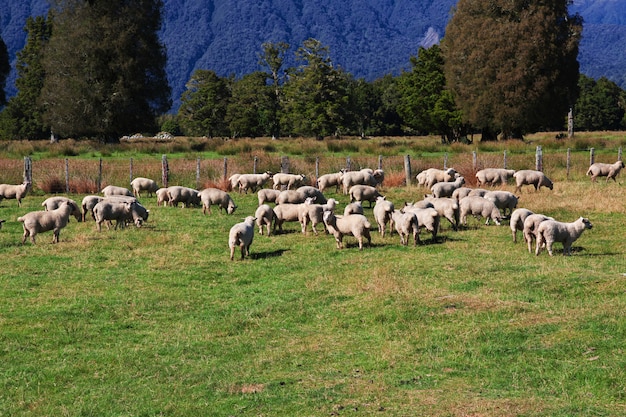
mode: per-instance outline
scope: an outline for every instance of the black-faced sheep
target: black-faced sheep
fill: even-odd
[[[509,179],[513,177],[515,171],[506,169],[498,168],[486,168],[478,171],[475,175],[477,179],[477,185],[480,186],[484,185],[488,185],[492,186],[500,184],[506,184]]]
[[[376,203],[373,210],[373,214],[375,219],[378,226],[378,230],[382,237],[384,238],[387,223],[389,223],[391,229],[393,225],[392,215],[395,209],[393,202],[389,201],[383,196],[379,196],[376,200]]]
[[[597,177],[602,177],[606,176],[606,182],[608,183],[609,179],[613,179],[616,183],[616,176],[620,173],[621,169],[625,166],[623,161],[618,161],[612,164],[600,163],[595,163],[590,166],[586,173],[587,176],[591,176],[591,181],[596,182]]]
[[[4,184],[0,184],[0,202],[4,199],[16,199],[20,208],[21,206],[21,201],[27,194],[31,187],[31,182],[25,182],[18,185]]]
[[[493,202],[481,197],[475,196],[469,196],[464,198],[459,202],[460,210],[460,221],[463,225],[467,225],[467,216],[472,215],[478,218],[486,218],[485,224],[488,225],[491,219],[496,225],[501,225],[502,216],[499,209],[498,209]]]
[[[224,191],[216,188],[206,188],[198,193],[203,207],[203,214],[207,213],[211,214],[211,205],[217,205],[220,210],[220,214],[224,209],[227,214],[233,214],[237,207],[230,195]]]
[[[520,193],[522,185],[533,185],[536,191],[540,189],[543,186],[553,190],[553,183],[543,172],[534,170],[519,170],[513,175],[516,181],[516,192]]]
[[[78,205],[75,201],[71,199],[66,197],[57,196],[48,198],[42,202],[42,207],[43,205],[45,211],[55,210],[63,204],[68,203],[72,208],[71,214],[75,217],[78,222],[80,222],[84,219],[80,209]]]
[[[544,242],[550,256],[553,256],[552,246],[556,242],[561,242],[563,245],[563,256],[571,255],[571,249],[572,243],[578,239],[586,229],[591,229],[593,226],[587,218],[581,217],[574,222],[568,223],[559,222],[555,220],[547,220],[539,224],[536,234],[537,236],[536,250],[535,254],[539,255],[541,248]]]
[[[23,223],[23,228],[24,232],[22,241],[22,245],[30,235],[33,244],[35,244],[35,236],[40,233],[53,230],[53,243],[59,243],[60,230],[66,226],[73,209],[70,203],[67,202],[60,205],[57,209],[50,211],[39,211],[27,213],[23,216],[17,218],[18,221]]]
[[[142,177],[137,177],[132,180],[130,184],[135,197],[139,198],[141,191],[147,191],[149,197],[158,190],[159,187],[155,181],[151,179]]]
[[[525,208],[518,208],[512,212],[510,219],[510,230],[511,228],[513,242],[516,243],[517,241],[516,234],[517,236],[517,231],[523,232],[524,228],[524,222],[527,217],[535,213]]]
[[[228,244],[230,249],[230,261],[234,260],[235,247],[239,246],[241,251],[241,259],[243,260],[246,255],[251,255],[249,250],[253,240],[254,235],[255,217],[251,216],[247,216],[243,222],[236,224],[230,228]]]
[[[371,224],[365,216],[357,214],[353,214],[348,216],[337,216],[331,211],[325,211],[323,219],[327,229],[335,238],[338,249],[342,249],[343,245],[342,241],[344,235],[353,236],[357,239],[359,246],[359,250],[363,250],[363,238],[368,239],[368,246],[371,245],[371,237],[370,232]]]

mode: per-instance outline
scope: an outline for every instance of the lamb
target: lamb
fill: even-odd
[[[265,188],[260,190],[257,193],[259,205],[260,206],[266,203],[271,202],[275,203],[277,198],[280,194],[281,192],[280,190],[266,189]]]
[[[0,202],[4,199],[16,199],[20,208],[21,206],[21,201],[27,194],[31,187],[31,182],[26,181],[21,184],[17,185],[5,184],[0,184]]]
[[[359,200],[359,202],[354,202],[347,205],[346,206],[344,210],[344,216],[346,216],[352,214],[364,214],[362,204]]]
[[[281,233],[283,230],[282,226],[284,222],[295,222],[300,220],[299,215],[300,211],[299,204],[286,203],[278,205],[274,208],[275,217],[274,226],[274,230],[275,232],[277,227]]]
[[[267,172],[260,174],[241,174],[237,180],[238,186],[240,194],[242,191],[247,194],[248,189],[250,189],[254,192],[256,192],[257,188],[262,188],[269,179],[272,178],[272,173]]]
[[[440,216],[436,209],[432,208],[433,207],[420,208],[415,205],[406,204],[402,209],[403,212],[412,212],[416,214],[418,220],[418,224],[420,228],[424,228],[430,232],[432,236],[432,241],[436,240],[437,235],[440,222]]]
[[[64,228],[68,224],[73,208],[69,202],[65,202],[55,209],[50,211],[37,211],[28,213],[23,216],[17,218],[18,221],[23,223],[23,234],[22,245],[30,235],[33,244],[35,244],[35,236],[39,233],[53,230],[53,243],[59,243],[60,230]]]
[[[82,222],[83,216],[80,209],[75,201],[66,197],[51,197],[43,201],[42,205],[45,211],[50,211],[56,209],[66,202],[69,203],[72,208],[71,214],[75,217],[78,222]]]
[[[419,235],[420,230],[417,215],[413,212],[404,212],[400,210],[394,210],[392,214],[392,219],[397,231],[400,236],[401,244],[407,246],[410,234],[413,236],[414,244],[415,245],[420,242]]]
[[[139,198],[141,191],[147,191],[149,197],[158,190],[158,185],[154,180],[147,178],[141,177],[137,177],[130,182],[133,193],[135,197]]]
[[[308,197],[303,204],[299,204],[299,218],[302,228],[302,233],[305,234],[308,223],[311,222],[313,232],[316,236],[318,233],[316,229],[317,224],[321,223],[324,224],[323,219],[323,215],[325,211],[332,211],[336,208],[337,201],[332,198],[323,204],[314,204],[316,198]],[[326,227],[325,230],[327,232]]]
[[[478,186],[486,185],[490,185],[492,186],[500,184],[506,184],[509,179],[512,178],[515,172],[514,170],[503,169],[499,168],[487,168],[480,170],[475,174],[477,181]]]
[[[112,220],[116,221],[115,229],[117,230],[118,226],[123,229],[128,218],[133,218],[137,227],[140,227],[143,221],[138,212],[133,210],[138,203],[136,202],[126,202],[105,199],[95,205],[93,209],[94,216],[97,226],[98,231],[101,232],[101,223],[106,222],[108,231]]]
[[[473,189],[468,187],[462,187],[458,188],[453,191],[452,198],[456,200],[457,202],[461,200],[463,198],[467,196],[471,193]]]
[[[344,235],[354,236],[357,240],[359,245],[359,250],[363,250],[363,238],[368,239],[368,246],[371,246],[371,237],[370,232],[371,224],[365,216],[357,214],[353,214],[348,216],[337,216],[331,211],[325,211],[323,219],[327,229],[335,238],[338,250],[343,248],[343,244],[342,240]]]
[[[451,224],[454,230],[458,230],[458,227],[460,219],[460,209],[458,201],[452,198],[427,198],[423,201],[430,203],[435,210],[439,213],[440,217],[446,218]]]
[[[342,183],[343,170],[339,172],[321,175],[317,180],[317,185],[318,189],[322,192],[329,187],[335,186],[336,188],[335,192],[339,192],[339,187]]]
[[[518,208],[512,212],[510,219],[510,227],[512,234],[513,242],[516,243],[517,241],[516,235],[518,230],[523,232],[524,228],[524,222],[527,217],[535,213],[525,208]]]
[[[116,195],[121,196],[131,196],[132,198],[133,194],[128,188],[110,185],[105,187],[101,190],[101,193],[105,196],[103,197],[108,197]]]
[[[561,242],[563,245],[563,255],[567,256],[571,255],[571,249],[572,243],[578,239],[586,229],[592,229],[592,225],[588,218],[581,217],[574,222],[569,223],[565,223],[554,220],[547,220],[540,223],[536,231],[537,241],[535,254],[539,255],[541,248],[544,242],[550,256],[553,256],[552,246],[556,242]]]
[[[623,161],[619,160],[613,164],[599,163],[595,163],[591,165],[586,173],[587,176],[591,176],[591,181],[595,183],[598,176],[602,177],[606,176],[606,182],[608,183],[609,179],[613,179],[616,183],[616,177],[625,166]]]
[[[390,228],[393,228],[393,222],[392,215],[395,209],[394,204],[390,201],[386,200],[385,196],[378,196],[374,207],[373,212],[376,222],[378,226],[378,231],[384,239],[385,231],[387,222],[390,224]]]
[[[198,191],[194,189],[188,187],[178,186],[172,186],[167,188],[167,193],[169,201],[167,205],[177,207],[179,203],[183,203],[183,207],[189,207],[193,205],[200,206],[201,202],[200,196]]]
[[[460,208],[460,222],[465,225],[467,225],[467,215],[470,214],[478,218],[486,218],[486,225],[488,225],[491,219],[497,225],[501,225],[502,216],[499,209],[495,205],[493,202],[481,197],[475,196],[469,196],[464,198],[459,202]]]
[[[537,214],[533,213],[524,220],[523,233],[524,238],[527,244],[529,253],[532,253],[532,244],[533,240],[536,240],[536,232],[540,223],[547,220],[555,220],[551,217],[549,217],[542,214]]]
[[[198,193],[203,207],[203,214],[207,213],[211,214],[211,205],[216,205],[220,208],[220,214],[224,208],[227,214],[233,214],[237,207],[230,195],[224,191],[216,188],[206,188]]]
[[[373,171],[370,169],[363,169],[359,171],[352,171],[344,172],[342,177],[343,191],[344,195],[348,194],[351,187],[355,185],[368,185],[373,187],[376,186],[376,180],[373,175]]]
[[[273,189],[277,190],[282,188],[280,187],[285,186],[288,191],[294,187],[299,186],[303,184],[307,176],[300,174],[278,173],[273,175]]]
[[[543,186],[553,190],[553,183],[544,173],[540,171],[530,170],[519,170],[513,175],[516,181],[516,192],[521,192],[521,187],[524,185],[533,185],[536,191],[540,189],[542,185]]]
[[[257,208],[254,216],[256,220],[256,223],[259,228],[259,234],[263,236],[263,226],[265,225],[266,227],[268,238],[271,234],[271,227],[275,217],[274,211],[270,206],[266,204],[262,204]]]
[[[164,206],[169,203],[169,197],[167,193],[167,188],[160,188],[156,191],[157,201],[157,206],[163,205]]]
[[[508,209],[509,216],[517,206],[518,202],[518,197],[511,193],[507,191],[490,191],[482,197],[493,202],[502,212],[505,216]]]
[[[447,197],[451,197],[454,191],[462,186],[466,182],[462,176],[458,176],[453,182],[439,182],[434,184],[431,188],[432,195],[436,198]]]
[[[238,223],[231,227],[229,234],[229,240],[228,242],[230,250],[230,261],[234,260],[234,255],[235,247],[239,246],[241,250],[241,259],[243,260],[245,255],[250,255],[249,250],[253,240],[254,234],[255,217],[251,216],[247,216],[242,223]]]
[[[94,206],[105,198],[94,195],[88,195],[83,198],[81,205],[82,209],[82,221],[86,221],[87,212],[91,212],[92,218],[96,219],[93,212]]]
[[[350,188],[349,192],[350,198],[350,202],[359,201],[369,201],[369,206],[371,209],[371,203],[376,201],[377,198],[381,195],[375,187],[367,185],[355,185]]]

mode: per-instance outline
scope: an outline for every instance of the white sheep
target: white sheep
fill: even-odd
[[[435,168],[430,168],[424,171],[425,181],[424,185],[428,188],[431,189],[433,185],[439,182],[451,182],[455,180],[458,174],[457,171],[452,168],[448,168],[444,170]],[[420,181],[418,178],[418,182]]]
[[[535,213],[525,208],[518,208],[512,212],[510,219],[510,230],[511,228],[513,242],[516,243],[517,241],[517,231],[521,231],[523,234],[524,226],[524,222],[527,217]]]
[[[82,209],[82,221],[86,221],[87,212],[91,212],[92,218],[96,219],[93,212],[95,205],[104,199],[104,197],[93,195],[88,195],[83,198],[81,205]]]
[[[482,197],[493,202],[497,208],[501,210],[503,216],[506,216],[508,210],[509,216],[517,206],[518,202],[518,197],[511,193],[507,191],[490,191]]]
[[[339,172],[321,175],[317,180],[317,185],[318,189],[322,192],[329,187],[335,186],[336,188],[335,192],[339,192],[339,187],[342,183],[343,170]]]
[[[24,232],[22,241],[22,245],[30,235],[33,244],[35,244],[35,236],[39,233],[53,230],[53,243],[59,243],[60,230],[66,226],[73,209],[70,203],[67,202],[60,205],[57,209],[49,211],[38,211],[27,213],[23,216],[17,218],[18,221],[23,223],[23,228]]]
[[[473,189],[468,187],[460,187],[454,190],[451,198],[455,199],[458,203],[461,199],[467,196],[471,193]]]
[[[260,206],[269,202],[275,203],[278,196],[280,195],[281,191],[279,190],[270,189],[262,188],[264,189],[260,189],[257,193],[258,201],[258,205]]]
[[[169,197],[167,192],[167,188],[159,188],[155,193],[157,197],[157,206],[161,206],[162,203],[164,207],[166,205],[169,203]]]
[[[243,192],[247,193],[248,189],[252,189],[252,192],[256,192],[258,188],[263,188],[266,182],[271,178],[273,174],[269,172],[266,172],[261,174],[241,174],[237,180],[238,187],[240,193]]]
[[[374,179],[373,170],[366,168],[359,171],[350,171],[344,172],[342,177],[343,191],[344,195],[348,194],[351,187],[355,185],[368,185],[374,187],[377,183],[375,177]]]
[[[563,245],[563,256],[571,255],[571,249],[572,243],[578,239],[586,229],[592,229],[592,224],[587,218],[581,217],[574,222],[569,223],[565,223],[554,220],[547,220],[539,224],[536,234],[537,236],[536,250],[535,254],[539,255],[541,248],[544,242],[550,256],[553,256],[552,247],[555,242],[561,242]]]
[[[469,196],[464,198],[459,202],[460,210],[460,221],[463,225],[467,225],[467,216],[472,215],[478,218],[486,218],[485,224],[488,225],[491,219],[496,225],[501,225],[502,216],[500,211],[493,202],[481,197],[475,196]]]
[[[373,214],[375,219],[378,226],[378,230],[382,237],[384,238],[387,223],[389,223],[391,229],[393,225],[392,215],[395,209],[393,202],[389,201],[383,196],[378,196],[373,210]]]
[[[234,190],[238,188],[238,180],[241,175],[242,174],[236,173],[234,174],[232,174],[228,179],[230,186],[230,190]]]
[[[4,184],[0,184],[0,202],[4,199],[16,199],[20,208],[21,206],[21,201],[27,194],[31,187],[31,183],[27,181],[23,183],[18,185]]]
[[[93,209],[93,212],[97,227],[97,229],[100,233],[102,223],[106,222],[107,229],[110,231],[111,221],[116,220],[115,229],[124,227],[128,218],[133,218],[137,227],[140,227],[143,221],[142,217],[137,213],[133,214],[133,208],[139,203],[135,202],[128,202],[105,199],[95,205]]]
[[[299,220],[301,224],[303,234],[305,234],[308,223],[311,223],[314,234],[317,235],[318,233],[316,229],[317,224],[324,224],[323,219],[323,213],[326,211],[333,211],[337,205],[337,201],[332,198],[323,204],[315,204],[316,200],[315,197],[307,197],[304,203],[299,205]],[[326,227],[325,230],[327,232]]]
[[[394,210],[392,214],[392,219],[395,226],[396,230],[400,236],[401,244],[407,246],[409,240],[409,236],[413,235],[414,245],[416,245],[420,242],[419,235],[420,231],[419,222],[417,216],[414,212],[404,212],[401,210]]]
[[[229,232],[229,240],[228,242],[230,250],[230,261],[234,260],[234,255],[235,247],[239,245],[241,252],[241,259],[243,260],[245,255],[250,255],[250,247],[253,241],[254,233],[255,217],[251,216],[247,216],[243,222],[233,225]]]
[[[335,238],[338,250],[343,248],[343,244],[342,240],[344,235],[353,236],[357,239],[359,246],[359,250],[363,250],[363,238],[368,239],[368,246],[371,246],[371,237],[370,232],[371,224],[365,216],[357,214],[353,214],[348,216],[337,216],[331,211],[325,211],[323,219],[327,229]]]
[[[135,197],[139,198],[141,191],[147,191],[149,197],[158,190],[159,187],[155,181],[151,179],[142,177],[137,177],[132,180],[130,184]]]
[[[476,172],[477,184],[478,186],[487,185],[491,185],[506,184],[509,179],[513,177],[515,171],[501,168],[485,168]]]
[[[483,197],[491,190],[488,190],[480,188],[475,188],[471,190],[467,196],[472,196]]]
[[[434,184],[431,188],[432,195],[436,198],[447,197],[451,197],[453,193],[456,189],[461,188],[465,181],[463,177],[459,175],[454,181],[450,182],[439,182]]]
[[[540,189],[543,186],[553,190],[553,183],[543,172],[534,170],[519,170],[513,175],[516,181],[516,192],[521,192],[521,187],[524,185],[533,185],[536,191]]]
[[[132,191],[124,187],[110,185],[105,187],[101,190],[101,193],[105,196],[103,197],[108,197],[116,195],[119,196],[128,196],[132,197],[133,195]]]
[[[279,191],[279,195],[276,198],[275,203],[276,205],[287,204],[300,204],[304,202],[307,197],[303,194],[295,190],[282,190],[284,191],[274,190]]]
[[[305,198],[305,199],[309,197],[314,198],[317,204],[324,204],[328,201],[320,190],[312,186],[305,185],[298,188],[296,190],[301,196]]]
[[[373,175],[376,182],[376,186],[382,186],[385,177],[384,170],[380,169],[375,169],[372,174]]]
[[[440,216],[436,209],[429,207],[421,208],[416,204],[411,204],[405,203],[405,205],[402,209],[403,212],[411,212],[416,214],[418,220],[418,224],[420,228],[424,228],[430,232],[431,232],[433,243],[436,239],[440,222]]]
[[[274,207],[275,218],[274,225],[274,232],[278,226],[278,228],[281,233],[283,230],[282,226],[284,222],[299,222],[300,204],[283,203]]]
[[[350,202],[359,201],[369,201],[369,206],[371,209],[371,204],[381,195],[378,191],[374,186],[364,185],[355,185],[350,188],[349,192],[350,198]]]
[[[177,207],[179,203],[183,203],[183,207],[200,206],[201,204],[199,193],[197,190],[188,187],[180,186],[171,186],[167,188],[168,205],[171,206]]]
[[[50,197],[43,201],[41,205],[43,206],[45,211],[55,210],[63,204],[68,203],[72,208],[71,214],[75,217],[78,222],[82,222],[83,218],[81,211],[77,203],[73,200],[66,197],[56,196],[54,197]]]
[[[540,223],[547,220],[555,220],[551,217],[549,217],[542,214],[534,213],[524,219],[523,232],[524,239],[527,244],[528,249],[529,253],[532,253],[532,246],[533,240],[536,240],[536,232]]]
[[[271,234],[271,227],[275,217],[274,211],[270,206],[266,204],[262,204],[256,209],[255,214],[256,223],[259,229],[259,234],[263,236],[263,226],[266,227],[268,238]]]
[[[456,199],[450,198],[434,198],[430,197],[423,200],[427,203],[431,204],[434,209],[439,213],[440,217],[446,218],[451,224],[454,230],[458,230],[458,226],[460,221],[460,208],[459,203]]]
[[[613,179],[616,183],[616,176],[620,173],[621,169],[625,166],[623,161],[620,160],[612,164],[600,163],[595,163],[590,166],[586,173],[587,176],[591,176],[591,181],[596,182],[597,177],[602,177],[606,176],[606,182],[608,183],[609,179]]]
[[[277,173],[273,175],[273,189],[277,190],[282,188],[282,186],[286,186],[286,189],[289,190],[304,184],[306,176],[302,174]]]
[[[358,202],[355,202],[347,204],[344,210],[344,216],[346,216],[352,214],[364,214],[362,204],[359,200]]]
[[[216,188],[206,188],[198,193],[203,207],[203,214],[211,214],[211,205],[217,205],[220,210],[220,214],[224,209],[227,214],[233,214],[237,207],[230,195],[224,191]]]

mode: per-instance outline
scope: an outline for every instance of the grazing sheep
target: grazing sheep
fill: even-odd
[[[91,213],[93,219],[95,219],[94,212],[93,214],[93,210],[94,206],[105,198],[94,195],[88,195],[83,198],[81,205],[82,209],[82,221],[86,221],[87,212]]]
[[[271,227],[275,217],[274,211],[270,206],[266,204],[262,204],[256,209],[254,217],[256,218],[256,223],[259,228],[259,234],[263,236],[263,226],[265,225],[267,232],[268,238],[271,234]]]
[[[141,191],[147,191],[149,197],[157,191],[158,187],[157,183],[153,180],[148,178],[141,177],[137,177],[130,182],[133,193],[135,197],[139,198]]]
[[[140,227],[143,221],[139,215],[133,215],[133,208],[139,203],[135,202],[125,202],[105,199],[95,205],[93,209],[93,212],[97,227],[97,231],[101,232],[101,223],[106,222],[107,229],[110,231],[111,221],[116,220],[115,230],[119,227],[124,229],[127,218],[133,218],[137,227]]]
[[[458,174],[453,168],[448,168],[444,170],[433,168],[428,168],[426,172],[425,186],[430,189],[431,189],[434,184],[441,182],[451,182],[455,180]]]
[[[302,195],[305,199],[309,197],[314,198],[317,204],[326,204],[327,200],[326,198],[320,190],[314,187],[310,186],[300,186],[296,191]]]
[[[286,189],[289,190],[295,187],[297,187],[303,184],[306,178],[306,176],[302,174],[277,173],[273,175],[273,189],[277,190],[281,188],[282,186],[286,186]]]
[[[353,214],[348,216],[337,216],[331,211],[325,211],[323,219],[327,229],[335,238],[338,249],[342,249],[343,245],[342,241],[344,235],[353,236],[357,239],[359,246],[359,250],[363,250],[363,238],[368,239],[368,246],[371,246],[371,237],[370,232],[371,224],[365,216],[357,214]]]
[[[344,172],[342,177],[343,191],[344,195],[348,194],[351,187],[355,185],[368,185],[373,187],[377,184],[371,169],[363,169],[359,171],[352,171]]]
[[[237,207],[230,195],[224,191],[216,188],[206,188],[198,193],[203,207],[203,214],[207,213],[211,214],[211,205],[216,205],[220,208],[220,214],[224,208],[227,214],[233,214]]]
[[[23,228],[24,232],[23,237],[22,244],[24,244],[29,235],[33,244],[35,244],[35,236],[39,233],[53,230],[53,243],[59,243],[59,238],[60,230],[66,226],[73,209],[70,203],[68,202],[62,204],[56,209],[49,211],[37,211],[28,213],[16,219],[23,224]]]
[[[446,218],[451,224],[454,230],[458,230],[458,227],[460,219],[460,209],[458,201],[452,198],[425,198],[423,201],[430,203],[435,210],[439,213],[440,217]]]
[[[362,204],[359,200],[359,202],[354,202],[347,205],[346,206],[344,210],[344,216],[346,216],[352,214],[364,214]]]
[[[142,204],[137,201],[131,204],[131,209],[129,214],[124,221],[128,224],[133,223],[137,226],[135,227],[140,227],[147,221],[149,216],[149,211]]]
[[[527,217],[535,213],[525,208],[518,208],[512,212],[510,219],[510,227],[512,234],[513,242],[516,243],[517,241],[516,235],[518,230],[523,233],[524,227],[524,222]]]
[[[406,246],[408,244],[409,236],[413,235],[414,245],[416,245],[420,242],[419,235],[420,230],[417,215],[413,212],[404,212],[400,210],[394,210],[392,214],[392,219],[395,226],[396,230],[400,236],[401,244]]]
[[[278,205],[274,208],[275,217],[274,226],[274,230],[275,232],[277,227],[281,233],[283,230],[282,226],[284,222],[299,222],[300,204],[285,203]]]
[[[527,217],[524,221],[523,232],[524,240],[526,241],[529,253],[532,253],[532,246],[533,240],[536,240],[536,232],[540,223],[547,220],[555,220],[551,217],[549,217],[542,214],[537,214],[533,213]]]
[[[459,201],[463,198],[467,196],[471,193],[473,189],[468,187],[462,187],[458,188],[453,191],[452,198],[456,200],[457,202]]]
[[[488,190],[480,188],[474,188],[476,189],[472,189],[467,196],[472,196],[483,197],[491,190]]]
[[[323,219],[323,213],[326,211],[332,211],[336,208],[337,201],[332,198],[323,204],[314,204],[316,200],[314,197],[307,197],[304,203],[299,206],[299,218],[302,228],[302,233],[306,235],[306,229],[309,222],[311,222],[313,233],[317,235],[316,225],[321,223],[324,224]]]
[[[322,192],[329,187],[335,186],[336,188],[335,192],[339,192],[339,187],[342,183],[343,170],[339,172],[321,175],[317,180],[317,185],[318,189]]]
[[[524,185],[533,185],[536,191],[540,189],[542,185],[543,186],[553,190],[553,182],[548,178],[547,178],[543,172],[534,170],[519,170],[513,175],[516,181],[516,192],[521,192],[521,187]]]
[[[197,190],[188,187],[178,186],[172,186],[167,188],[168,201],[168,205],[171,206],[178,207],[178,203],[183,203],[183,207],[200,206],[201,204],[199,193]]]
[[[481,197],[475,196],[469,196],[464,198],[459,202],[460,208],[460,221],[463,225],[467,225],[467,215],[470,214],[478,218],[486,218],[485,224],[488,225],[491,219],[497,225],[501,225],[502,216],[499,209],[495,205],[493,202]]]
[[[265,188],[260,190],[257,193],[259,205],[260,206],[266,203],[270,202],[275,203],[277,198],[280,194],[281,192],[280,190],[266,189]]]
[[[79,207],[77,203],[73,200],[66,197],[51,197],[43,201],[42,205],[45,211],[50,211],[56,209],[65,203],[69,203],[72,208],[72,212],[71,213],[76,219],[79,223],[83,220],[83,216]]]
[[[587,176],[591,176],[591,181],[595,183],[598,176],[602,177],[606,176],[606,182],[608,183],[609,179],[613,179],[616,183],[616,177],[625,166],[623,161],[618,161],[613,164],[599,163],[595,163],[591,165],[586,173]]]
[[[230,190],[234,190],[238,188],[238,180],[241,175],[241,174],[236,173],[232,175],[231,175],[228,179],[230,186]]]
[[[513,178],[515,171],[506,169],[496,168],[486,168],[478,171],[475,175],[477,179],[477,185],[480,186],[484,185],[488,185],[492,186],[500,184],[506,184],[510,178]]]
[[[105,187],[101,190],[101,192],[104,196],[105,197],[116,196],[114,195],[121,196],[128,196],[133,197],[133,194],[128,188],[110,185]]]
[[[279,194],[276,199],[275,202],[276,205],[287,204],[300,204],[304,202],[306,198],[304,195],[296,190],[284,190],[279,192]],[[279,190],[274,190],[277,191]]]
[[[464,178],[461,175],[452,182],[440,182],[436,183],[431,187],[431,191],[436,199],[437,198],[447,197],[451,197],[454,191],[462,186],[465,182]]]
[[[238,223],[231,227],[229,234],[229,240],[228,242],[230,250],[230,261],[234,260],[234,255],[235,247],[239,246],[241,250],[241,259],[243,260],[245,255],[250,255],[249,250],[253,240],[254,234],[255,217],[251,216],[247,216],[242,223]]]
[[[164,206],[169,203],[169,197],[167,193],[167,188],[160,188],[156,191],[157,201],[157,206],[161,206],[162,203]]]
[[[31,183],[27,181],[18,185],[4,184],[0,184],[0,202],[4,199],[16,199],[20,208],[21,206],[21,201],[27,194],[31,187]]]
[[[350,202],[359,201],[369,201],[369,206],[371,209],[372,202],[375,202],[377,198],[381,195],[375,187],[367,185],[355,185],[350,188],[349,192],[350,198]]]
[[[493,202],[502,212],[505,217],[508,209],[509,216],[517,206],[518,202],[518,197],[511,193],[507,191],[490,191],[482,197]]]
[[[385,196],[378,196],[376,199],[376,203],[374,207],[373,212],[376,222],[378,226],[378,231],[384,239],[386,224],[389,223],[391,228],[393,228],[393,222],[392,215],[395,209],[394,204],[390,201],[386,200]]]
[[[252,190],[252,192],[256,192],[258,188],[263,188],[266,182],[271,178],[273,174],[269,172],[266,172],[261,174],[241,174],[237,180],[238,186],[240,194],[243,190],[247,195],[248,188]]]
[[[432,236],[432,241],[436,240],[440,222],[440,216],[436,209],[432,208],[433,207],[420,208],[414,204],[412,205],[405,203],[405,205],[402,209],[403,212],[411,212],[416,214],[418,220],[418,224],[420,228],[424,228],[430,232]]]
[[[554,220],[547,220],[540,223],[536,231],[537,241],[535,254],[539,255],[542,246],[544,243],[550,256],[553,256],[552,247],[555,242],[561,242],[563,245],[563,255],[567,256],[571,255],[571,249],[572,243],[578,239],[586,229],[592,229],[592,224],[587,218],[581,217],[574,222],[569,223],[565,223]]]

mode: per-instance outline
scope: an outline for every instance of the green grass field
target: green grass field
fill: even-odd
[[[563,257],[558,243],[555,256],[529,254],[523,243],[513,244],[509,226],[489,226],[470,218],[468,227],[455,233],[444,219],[437,242],[422,234],[423,245],[402,247],[397,234],[383,238],[373,231],[373,245],[360,253],[353,238],[345,237],[346,248],[338,251],[331,235],[302,235],[296,223],[287,224],[286,233],[269,237],[256,234],[249,259],[229,261],[228,229],[257,208],[256,195],[231,194],[239,207],[234,215],[203,215],[200,209],[157,207],[155,198],[141,200],[151,211],[145,227],[97,232],[95,222],[71,223],[61,232],[60,243],[53,246],[51,232],[39,235],[37,244],[21,244],[22,229],[17,216],[40,208],[43,195],[28,196],[19,209],[15,200],[0,201],[0,218],[8,219],[0,234],[0,416],[313,416],[346,415],[406,416],[626,416],[626,291],[626,190],[621,173],[620,184],[588,181],[557,181],[553,191],[523,189],[519,205],[569,222],[584,214],[595,226],[574,243],[573,257]],[[422,198],[423,188],[387,187],[383,193],[396,204]],[[343,195],[326,194],[339,200],[341,212],[347,200]]]

